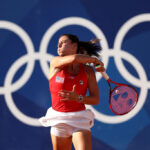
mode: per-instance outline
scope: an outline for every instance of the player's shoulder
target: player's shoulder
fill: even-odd
[[[84,69],[87,74],[88,75],[95,74],[94,71],[93,67],[90,65],[85,64],[84,67]]]
[[[50,61],[51,68],[53,66],[54,68],[61,59],[61,57],[59,56],[54,56],[56,57],[52,57]]]
[[[51,62],[58,61],[56,60],[60,59],[60,56],[54,56],[56,57],[52,57],[50,61]]]

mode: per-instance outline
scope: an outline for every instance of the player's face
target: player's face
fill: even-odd
[[[58,43],[58,47],[57,52],[58,50],[58,55],[63,56],[74,54],[76,54],[77,50],[76,49],[76,43],[72,43],[72,41],[66,36],[61,36],[59,39]]]

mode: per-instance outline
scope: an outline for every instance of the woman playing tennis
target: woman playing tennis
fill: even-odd
[[[89,64],[92,63],[95,65],[100,65],[98,72],[99,71],[103,72],[105,70],[103,66],[105,65],[95,57],[91,57],[90,55],[98,56],[97,50],[98,52],[101,48],[94,43],[90,42],[80,42],[77,37],[77,36],[69,34],[64,34],[59,38],[58,45],[58,49],[57,51],[59,56],[54,57],[50,62],[49,86],[50,88],[52,103],[52,107],[49,108],[45,116],[40,119],[41,124],[46,127],[51,126],[51,135],[53,150],[71,150],[72,142],[76,150],[92,150],[91,133],[90,129],[93,125],[94,119],[94,115],[92,111],[88,109],[86,109],[85,104],[90,105],[97,105],[99,102],[99,91],[94,70]],[[86,96],[86,95],[88,89],[90,95]]]

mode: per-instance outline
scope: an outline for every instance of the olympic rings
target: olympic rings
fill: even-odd
[[[143,106],[145,102],[148,92],[149,87],[150,89],[150,82],[148,81],[146,73],[141,63],[135,57],[123,50],[121,50],[121,46],[123,39],[130,28],[131,28],[135,25],[143,22],[150,21],[150,14],[142,14],[132,18],[123,25],[116,36],[113,49],[109,49],[107,41],[102,31],[95,24],[88,20],[84,18],[78,17],[70,17],[62,19],[58,21],[48,28],[43,37],[40,44],[39,52],[35,52],[34,47],[32,41],[26,32],[22,28],[15,24],[11,22],[5,21],[0,21],[0,28],[9,30],[15,33],[21,38],[24,43],[27,50],[27,54],[23,56],[14,62],[11,66],[6,75],[3,87],[0,87],[0,94],[4,96],[8,107],[11,113],[19,120],[24,123],[28,125],[35,126],[41,126],[38,121],[38,118],[34,118],[27,116],[20,111],[13,102],[12,93],[16,91],[22,87],[30,78],[34,68],[35,60],[39,60],[43,72],[48,80],[48,75],[49,69],[47,63],[53,56],[53,55],[47,53],[48,45],[53,35],[60,29],[66,26],[73,25],[77,25],[82,26],[88,29],[94,33],[96,37],[102,39],[101,45],[104,49],[102,54],[105,67],[107,67],[109,58],[111,56],[113,56],[115,61],[116,66],[121,75],[129,82],[137,87],[141,88],[139,96],[139,102],[136,107],[132,111],[125,115],[121,116],[109,116],[101,113],[96,110],[91,106],[86,106],[93,110],[95,114],[96,119],[102,122],[111,124],[120,123],[128,120],[135,116],[139,112]],[[138,74],[140,79],[136,78],[127,71],[122,62],[122,58],[129,62],[136,70]],[[12,84],[12,81],[15,74],[20,67],[25,64],[27,62],[27,66],[24,73],[19,80]],[[100,75],[96,74],[98,80],[102,79]]]
[[[9,30],[17,34],[21,39],[24,43],[27,50],[28,55],[31,56],[32,56],[32,55],[34,52],[34,47],[30,38],[26,32],[21,28],[17,25],[13,23],[6,21],[0,21],[0,28]],[[25,70],[25,74],[24,72],[25,76],[24,74],[21,78],[16,84],[17,86],[17,84],[24,85],[23,81],[24,81],[28,70],[33,69],[34,65],[32,60],[31,58]],[[1,86],[0,89],[0,94],[1,94],[5,93],[6,89],[4,85],[3,89]]]

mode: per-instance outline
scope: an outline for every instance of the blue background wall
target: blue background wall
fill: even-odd
[[[80,17],[86,19],[94,24],[103,32],[105,39],[102,38],[102,45],[109,56],[106,61],[106,65],[107,71],[113,80],[133,85],[139,93],[139,110],[131,117],[122,121],[123,116],[118,119],[118,123],[114,123],[102,116],[97,116],[95,120],[95,125],[92,129],[93,150],[150,150],[150,90],[150,72],[149,61],[150,51],[149,53],[150,46],[149,42],[150,36],[150,0],[130,0],[123,1],[117,0],[113,1],[87,0],[28,0],[0,0],[0,150],[50,150],[52,147],[49,132],[49,128],[42,127],[38,124],[37,119],[45,114],[47,110],[51,105],[48,81],[40,64],[40,60],[48,63],[49,56],[57,55],[56,51],[57,47],[57,41],[60,35],[64,33],[72,33],[78,35],[81,40],[89,40],[96,36],[93,32],[84,26],[74,25],[69,25],[59,29],[53,34],[46,50],[48,54],[43,56],[39,52],[42,39],[49,28],[55,23],[61,20],[70,17]],[[126,69],[134,79],[126,77],[124,70],[119,69],[115,60],[114,62],[115,54],[107,52],[110,51],[115,51],[114,41],[120,28],[129,20],[135,18],[135,16],[139,16],[140,23],[136,23],[126,34],[121,45],[121,49],[126,52],[121,58]],[[99,113],[109,116],[113,116],[108,106],[108,87],[103,78],[98,81],[100,92],[100,105],[92,107]],[[22,35],[22,30],[27,34],[31,41],[29,44],[29,40],[26,36],[27,41],[27,45],[23,41],[16,33]],[[29,60],[33,65],[32,59],[35,64],[29,68],[25,78],[21,78],[26,70],[27,64]],[[28,60],[26,61],[24,57],[24,62],[18,62],[14,67],[11,65],[20,60],[24,55]],[[33,45],[29,48],[30,53],[27,56],[27,50],[26,46]],[[106,48],[103,43],[107,38],[108,47]],[[132,61],[127,55],[128,54],[136,59]],[[123,54],[118,52],[118,57]],[[17,27],[22,28],[21,32]],[[16,30],[13,32],[9,29]],[[21,85],[22,80],[25,82]],[[16,69],[17,65],[21,65]],[[28,73],[29,78],[26,77]]]

